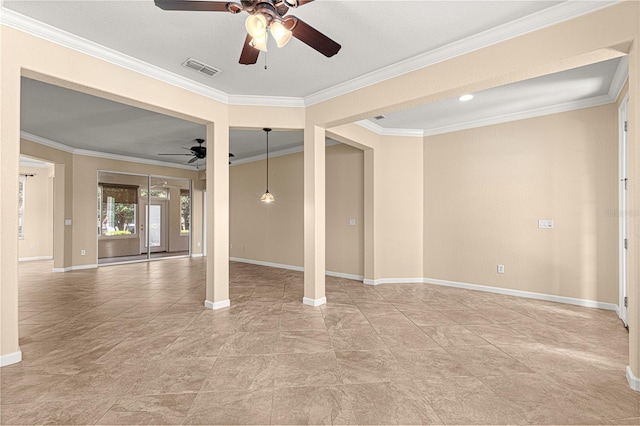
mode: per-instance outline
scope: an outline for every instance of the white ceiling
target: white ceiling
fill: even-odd
[[[264,53],[253,67],[237,64],[245,34],[244,17],[223,13],[162,11],[150,0],[92,1],[18,1],[4,0],[2,23],[58,40],[70,41],[99,55],[110,49],[111,60],[120,56],[144,72],[147,68],[161,71],[174,82],[232,103],[295,101],[300,106],[384,79],[423,64],[544,26],[561,16],[565,19],[612,3],[605,1],[391,1],[347,1],[317,0],[291,12],[342,44],[342,51],[328,59],[295,39],[281,50],[271,45],[268,54],[268,69],[264,70]],[[161,153],[177,153],[194,144],[192,139],[205,137],[204,126],[23,78],[21,117],[21,130],[43,141],[53,141],[75,150],[95,151],[184,165],[189,156],[157,156]],[[628,64],[618,59],[479,92],[472,101],[464,103],[451,99],[389,114],[384,120],[364,120],[361,124],[381,134],[434,134],[587,106],[611,102],[624,81]],[[232,130],[230,134],[230,148],[238,163],[257,158],[264,153],[265,139],[262,130]],[[270,136],[270,151],[291,152],[302,145],[302,132],[274,132]],[[223,70],[216,77],[209,78],[180,65],[189,56]]]
[[[628,65],[626,59],[618,58],[498,87],[475,93],[470,101],[462,102],[457,98],[444,100],[389,114],[382,120],[370,119],[369,122],[381,127],[388,133],[417,130],[422,130],[425,135],[442,133],[540,115],[611,102],[615,101],[624,81]]]

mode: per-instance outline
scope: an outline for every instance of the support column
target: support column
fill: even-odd
[[[0,366],[21,362],[22,357],[18,339],[18,196],[20,141],[20,121],[19,117],[20,105],[20,71],[18,67],[6,65],[12,63],[3,59],[0,63],[1,71],[0,91],[2,95],[0,99],[0,187],[2,198],[0,206],[0,284]]]
[[[305,128],[304,135],[304,292],[303,303],[312,306],[318,306],[326,304],[325,289],[325,129],[315,126]]]
[[[220,309],[230,306],[229,293],[229,169],[228,164],[229,142],[229,131],[228,122],[207,125],[207,153],[206,162],[207,166],[206,179],[207,189],[206,193],[207,247],[206,274],[206,294],[205,307],[211,309]]]

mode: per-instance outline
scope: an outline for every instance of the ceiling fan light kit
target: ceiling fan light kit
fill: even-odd
[[[267,51],[268,32],[270,32],[279,48],[285,46],[293,36],[327,57],[333,56],[341,49],[341,45],[293,15],[286,15],[290,8],[296,8],[314,0],[243,0],[239,3],[231,2],[200,0],[155,0],[155,5],[164,10],[201,11],[238,13],[245,10],[249,15],[245,22],[245,27],[248,33],[241,54],[239,62],[246,65],[255,64],[260,51]]]

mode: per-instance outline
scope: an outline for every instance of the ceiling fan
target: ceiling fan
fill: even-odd
[[[189,156],[194,156],[186,164],[190,164],[195,162],[200,159],[206,159],[206,147],[202,146],[205,141],[206,140],[198,138],[198,139],[193,140],[199,144],[190,148],[184,147],[181,148],[191,151],[187,154],[161,153],[157,155],[168,155]],[[229,153],[229,158],[235,157],[234,153]]]
[[[290,40],[292,36],[328,57],[335,55],[342,46],[295,16],[286,14],[290,8],[296,8],[314,0],[252,0],[230,1],[184,0],[155,0],[155,5],[164,10],[226,12],[236,14],[242,11],[249,13],[245,25],[248,33],[240,57],[239,63],[247,65],[256,63],[260,51],[267,51],[268,29],[278,46],[282,47]]]
[[[194,141],[198,143],[197,147],[196,145],[189,148],[183,146],[182,148],[190,151],[190,154],[184,154],[162,153],[157,155],[169,155],[190,156],[194,157],[187,162],[189,164],[195,162],[199,159],[203,159],[206,158],[206,147],[201,145],[206,141],[203,139],[195,139]]]

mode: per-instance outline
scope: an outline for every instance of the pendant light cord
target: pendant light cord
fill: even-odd
[[[269,192],[268,188],[269,178],[269,133],[270,132],[266,131],[266,149],[267,147],[266,156],[266,188],[267,192]]]

